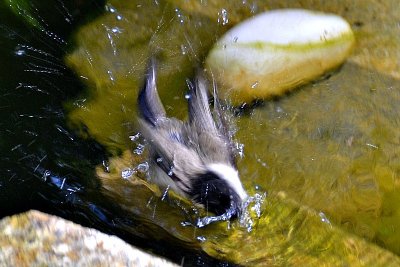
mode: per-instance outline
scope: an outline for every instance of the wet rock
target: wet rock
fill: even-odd
[[[0,248],[0,264],[2,267],[5,262],[8,266],[177,266],[164,259],[156,257],[131,246],[115,236],[110,236],[102,233],[94,229],[86,228],[58,217],[32,210],[23,214],[7,217],[0,221]]]
[[[336,15],[300,9],[280,9],[262,13],[240,23],[226,33],[213,47],[206,61],[207,66],[222,86],[220,92],[223,98],[230,99],[234,104],[238,105],[244,102],[250,102],[257,98],[265,98],[280,95],[323,74],[327,71],[343,63],[349,54],[354,44],[354,36],[349,24],[342,18]]]

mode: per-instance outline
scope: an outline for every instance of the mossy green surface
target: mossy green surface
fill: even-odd
[[[146,205],[153,194],[159,198],[161,193],[144,185],[136,189],[120,178],[120,168],[111,174],[113,183],[107,184],[108,195],[136,216],[142,216],[148,225],[161,225],[166,231],[158,236],[178,239],[195,249],[202,249],[211,255],[245,265],[269,264],[274,265],[399,265],[398,257],[385,250],[400,254],[399,162],[400,146],[400,122],[399,118],[400,84],[391,71],[384,75],[385,67],[348,63],[325,79],[314,82],[278,99],[269,101],[241,116],[231,119],[237,126],[236,140],[244,145],[244,158],[239,160],[239,168],[244,186],[252,195],[257,189],[268,192],[262,214],[250,233],[235,225],[228,231],[224,222],[199,230],[175,226],[183,219],[177,206],[172,213],[167,202],[160,201],[155,216],[150,216]],[[186,116],[185,79],[192,76],[196,65],[201,65],[210,47],[234,23],[268,8],[289,7],[289,4],[259,1],[256,6],[240,1],[233,4],[228,1],[160,1],[119,1],[109,1],[106,14],[82,28],[76,35],[76,48],[65,60],[88,85],[88,91],[79,99],[69,105],[71,126],[80,128],[83,134],[88,134],[107,147],[111,154],[116,155],[132,147],[128,135],[135,133],[136,95],[143,82],[143,76],[150,54],[157,53],[159,58],[159,91],[168,113],[182,119]],[[322,1],[303,1],[302,7],[336,13],[347,18],[352,22],[363,21],[366,26],[354,30],[361,38],[354,49],[355,57],[350,58],[350,62],[363,63],[363,49],[372,49],[368,42],[374,43],[380,35],[378,29],[372,30],[374,21],[366,21],[356,4],[364,6],[365,2],[326,4]],[[222,8],[227,11],[229,23],[222,26],[220,15]],[[320,212],[326,215],[333,225],[321,222]],[[124,167],[137,161],[133,155],[132,160],[120,161]],[[196,241],[197,236],[205,236],[205,242]],[[287,197],[277,197],[282,190]],[[152,235],[151,230],[144,230],[145,235]],[[111,177],[102,177],[103,182]],[[371,38],[371,31],[377,37]]]
[[[240,47],[257,49],[261,50],[268,49],[277,49],[298,52],[306,52],[310,50],[316,49],[323,48],[336,45],[342,43],[350,43],[354,42],[354,36],[352,32],[344,34],[336,38],[332,39],[322,42],[314,42],[294,44],[293,43],[285,44],[277,44],[266,42],[251,42],[243,43],[229,44],[233,48],[240,48]],[[220,47],[222,46],[217,46]]]

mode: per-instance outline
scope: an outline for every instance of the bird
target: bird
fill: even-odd
[[[186,122],[172,117],[168,117],[158,94],[156,82],[156,59],[151,59],[146,70],[144,84],[138,95],[138,119],[140,131],[149,146],[150,180],[162,187],[167,188],[201,206],[208,212],[230,219],[240,216],[242,205],[248,196],[240,180],[235,159],[234,147],[220,103],[214,94],[214,112],[212,113],[209,104],[207,79],[206,81],[204,70],[199,69],[193,80],[186,80],[189,91],[187,96],[189,116]]]

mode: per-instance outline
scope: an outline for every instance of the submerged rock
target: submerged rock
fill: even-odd
[[[0,221],[0,248],[0,265],[5,267],[4,262],[8,266],[177,266],[164,259],[156,257],[131,246],[115,236],[110,236],[102,233],[94,229],[86,228],[60,218],[42,213],[38,211],[33,210],[22,214],[9,217],[7,217]]]
[[[69,118],[74,126],[84,125],[82,132],[106,146],[110,153],[119,149],[124,158],[123,164],[117,160],[118,171],[113,172],[114,161],[110,160],[110,172],[99,175],[106,195],[125,210],[124,217],[144,220],[146,227],[121,229],[137,236],[157,237],[161,240],[168,240],[168,234],[179,238],[184,246],[205,251],[211,255],[244,264],[249,255],[253,255],[253,264],[264,255],[273,259],[280,253],[282,262],[289,244],[281,234],[295,231],[300,227],[288,219],[263,218],[276,209],[273,204],[261,217],[261,223],[252,236],[242,241],[227,238],[219,229],[205,233],[193,228],[181,227],[182,211],[150,186],[127,176],[120,178],[124,170],[135,170],[137,164],[129,165],[132,156],[122,152],[128,149],[142,153],[142,148],[133,145],[128,136],[136,133],[132,124],[135,120],[135,100],[148,56],[149,45],[161,49],[159,90],[163,101],[168,107],[168,113],[182,119],[187,104],[184,98],[185,79],[191,77],[193,62],[202,62],[213,42],[232,26],[250,16],[267,9],[290,8],[308,8],[342,15],[349,21],[357,37],[356,48],[343,68],[329,78],[309,85],[279,100],[266,102],[264,106],[250,110],[249,114],[233,118],[238,130],[235,136],[245,147],[245,157],[239,160],[239,168],[246,190],[257,186],[270,193],[283,191],[300,205],[309,207],[315,211],[314,218],[321,210],[336,227],[352,233],[369,242],[375,242],[385,249],[400,255],[399,237],[400,215],[399,207],[400,191],[398,154],[399,126],[398,115],[399,82],[388,78],[399,77],[400,48],[399,29],[399,5],[393,0],[344,3],[308,0],[296,2],[291,1],[182,1],[178,0],[160,1],[117,1],[109,0],[108,6],[112,5],[103,17],[98,18],[81,29],[76,36],[76,49],[65,59],[89,87],[87,94],[72,104]],[[330,255],[323,250],[309,250],[313,260],[321,265],[320,253]],[[317,236],[320,231],[305,223],[302,231]],[[299,248],[315,245],[299,235]],[[354,249],[350,256],[366,249],[348,242]],[[218,234],[213,241],[214,247],[210,247],[207,237]],[[246,237],[245,233],[234,230],[229,234]],[[343,250],[335,259],[344,261]],[[159,225],[166,231],[154,230],[154,225]],[[296,255],[299,249],[290,247],[290,251]],[[329,251],[341,249],[343,242]],[[276,214],[281,214],[278,200]],[[378,252],[368,251],[372,258]],[[284,229],[280,222],[288,222]],[[280,252],[269,253],[274,248]],[[197,237],[203,242],[192,241]],[[249,247],[246,252],[240,246]]]
[[[106,173],[99,165],[96,172],[102,182],[103,192],[110,198],[117,200],[121,208],[126,211],[124,219],[135,220],[141,220],[140,225],[147,225],[142,231],[153,240],[160,238],[167,240],[172,244],[186,247],[198,252],[202,251],[214,257],[242,266],[343,266],[399,266],[400,258],[396,255],[342,229],[330,221],[331,217],[324,213],[290,199],[284,192],[270,194],[257,204],[254,202],[247,206],[248,216],[243,222],[241,218],[228,223],[224,221],[215,221],[206,227],[196,228],[192,220],[204,215],[198,212],[194,212],[190,202],[180,198],[171,191],[160,192],[157,187],[136,176],[126,179],[121,178],[121,172],[127,168],[136,169],[138,162],[134,154],[126,150],[121,157],[115,157],[110,159],[109,169]],[[136,231],[129,225],[117,225],[127,231]]]
[[[212,73],[222,85],[220,90],[224,98],[231,99],[234,104],[238,104],[258,98],[264,98],[281,94],[321,75],[327,71],[341,64],[348,56],[354,43],[354,36],[348,23],[340,17],[335,15],[298,9],[283,9],[262,13],[239,24],[230,30],[218,41],[210,52],[206,62]]]

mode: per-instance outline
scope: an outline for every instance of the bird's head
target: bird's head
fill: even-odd
[[[204,206],[206,210],[218,215],[226,214],[229,217],[238,217],[243,201],[248,197],[239,179],[238,172],[231,166],[224,164],[208,164],[204,172],[198,174],[192,181],[192,185],[190,193],[194,201],[198,202]]]

